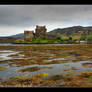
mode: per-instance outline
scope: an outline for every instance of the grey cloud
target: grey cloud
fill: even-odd
[[[3,27],[4,29],[5,26],[12,27],[12,26],[18,28],[16,29],[20,28],[22,29],[29,27],[34,27],[36,25],[41,25],[39,24],[43,25],[41,24],[46,25],[48,25],[48,28],[52,27],[52,25],[60,26],[61,27],[72,25],[89,25],[91,23],[92,19],[92,5],[0,5],[0,27]],[[7,28],[4,30],[8,30]],[[13,33],[12,29],[11,32]],[[7,32],[5,31],[2,33]],[[62,26],[63,24],[64,26]],[[1,33],[1,29],[0,31]]]

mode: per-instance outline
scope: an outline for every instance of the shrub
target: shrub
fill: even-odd
[[[92,34],[88,34],[90,35],[83,35],[81,38],[81,40],[92,39]]]
[[[82,35],[81,38],[81,40],[85,40],[87,38],[86,35]]]
[[[72,37],[69,37],[69,40],[72,40]]]
[[[15,40],[14,44],[15,43],[24,43],[24,39],[19,39]]]

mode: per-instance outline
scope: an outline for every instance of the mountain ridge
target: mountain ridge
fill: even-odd
[[[91,32],[92,34],[92,26],[82,27],[84,26],[74,26],[70,27],[62,28],[57,28],[52,30],[47,33],[50,34],[56,35],[57,31],[58,32],[61,34],[65,34],[63,35],[69,36],[75,33],[78,33],[83,32],[83,34],[87,34],[87,30],[89,35]],[[4,36],[6,37],[10,37],[15,38],[19,39],[17,38],[24,38],[24,33],[19,33],[19,34],[8,36]],[[2,38],[4,38],[3,36]]]
[[[56,34],[58,31],[60,34],[64,34],[68,36],[72,35],[74,33],[78,33],[82,32],[83,34],[87,34],[87,30],[89,35],[91,32],[92,34],[92,26],[82,27],[84,26],[71,26],[73,27],[62,28],[58,28],[53,30],[47,33],[52,34]]]

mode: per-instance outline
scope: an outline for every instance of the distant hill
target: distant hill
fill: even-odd
[[[72,27],[62,28],[58,28],[53,30],[47,33],[52,34],[56,34],[58,32],[62,34],[64,34],[68,36],[78,33],[76,34],[80,34],[81,32],[82,36],[84,34],[88,34],[92,33],[92,27],[86,27],[78,26],[74,26]]]
[[[11,43],[15,41],[16,39],[17,38],[9,37],[0,37],[0,43]]]
[[[10,36],[10,37],[17,38],[24,38],[24,33],[19,33],[21,34],[18,34]]]
[[[11,35],[13,36],[8,36],[0,37],[0,43],[11,43],[15,41],[15,40],[20,38],[24,38],[24,33],[19,33],[21,34]]]
[[[53,34],[51,35],[56,35],[57,31],[58,32],[62,34],[64,34],[68,36],[78,33],[77,34],[79,33],[80,35],[80,33],[85,34],[87,34],[88,31],[88,34],[92,33],[92,26],[85,27],[79,26],[74,26],[72,27],[62,28],[58,28],[53,30],[47,33],[50,35]],[[17,38],[24,38],[24,33],[19,33],[21,34],[18,34],[10,36],[10,37]]]
[[[85,34],[91,34],[92,32],[92,26],[85,27],[81,26],[74,26],[72,27],[62,28],[58,28],[53,30],[49,32],[48,33],[49,36],[53,35],[52,36],[54,37],[58,31],[61,35],[62,34],[68,36],[74,35],[78,34],[76,35],[80,34],[84,35]],[[21,34],[18,34],[10,36],[4,37],[0,37],[0,42],[12,42],[17,39],[22,38],[24,38],[24,33],[19,33]]]

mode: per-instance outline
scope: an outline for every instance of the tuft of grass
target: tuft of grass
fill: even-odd
[[[28,75],[22,75],[18,76],[12,77],[9,79],[13,81],[20,79],[26,79],[26,76]]]
[[[0,59],[5,59],[2,57],[0,57]]]
[[[7,69],[3,67],[0,67],[0,72],[4,71],[5,70]]]

